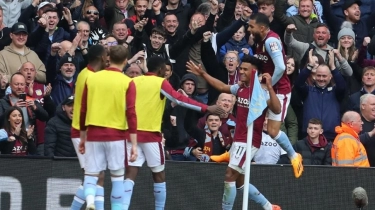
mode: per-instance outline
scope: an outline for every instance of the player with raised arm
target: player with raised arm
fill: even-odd
[[[81,154],[85,154],[85,168],[84,189],[87,205],[86,210],[95,210],[94,200],[96,192],[96,188],[99,174],[108,168],[111,174],[112,187],[111,198],[111,210],[123,210],[124,186],[124,178],[126,159],[126,144],[125,139],[130,138],[132,145],[130,162],[135,161],[137,157],[137,119],[135,107],[136,95],[136,88],[134,82],[128,77],[121,72],[127,62],[128,50],[123,45],[111,46],[109,53],[110,61],[110,66],[103,70],[95,73],[88,76],[82,96],[80,122],[80,136],[81,140],[79,147]]]
[[[75,91],[74,95],[75,100],[73,112],[73,116],[71,132],[71,138],[76,151],[79,162],[82,169],[84,170],[85,166],[85,162],[84,155],[79,152],[80,132],[80,124],[79,126],[80,115],[82,96],[85,85],[86,80],[88,76],[92,74],[105,68],[107,54],[105,48],[101,45],[95,45],[89,48],[87,55],[88,59],[88,63],[87,67],[82,70],[78,75],[77,80],[75,84]],[[97,210],[101,210],[104,209],[104,190],[103,186],[104,182],[104,172],[102,171],[99,176],[95,199],[95,205]],[[71,210],[80,210],[82,206],[85,202],[85,197],[83,187],[83,183],[77,190],[75,195],[71,206]]]
[[[155,210],[163,210],[165,206],[166,196],[166,192],[165,171],[164,173],[165,163],[164,148],[161,142],[162,138],[161,127],[165,104],[167,98],[174,103],[199,112],[207,112],[218,114],[225,114],[225,111],[216,105],[210,106],[196,102],[188,97],[175,91],[168,81],[164,77],[166,69],[166,60],[158,56],[155,56],[148,59],[147,66],[149,72],[142,76],[137,77],[133,79],[136,87],[136,95],[143,96],[137,98],[135,106],[137,115],[137,121],[138,157],[136,161],[129,163],[126,169],[126,179],[124,182],[125,193],[124,206],[124,210],[127,210],[129,207],[134,185],[134,181],[138,173],[139,169],[146,160],[148,166],[151,170],[154,184]],[[132,143],[128,142],[127,145],[128,153],[132,147]]]
[[[203,77],[212,87],[223,93],[230,93],[237,96],[237,101],[236,114],[237,112],[236,124],[233,143],[229,152],[230,154],[230,160],[225,174],[224,191],[222,202],[222,210],[231,210],[233,207],[237,191],[243,189],[244,181],[246,155],[247,135],[247,119],[252,89],[249,85],[249,82],[255,78],[251,78],[251,73],[253,69],[258,70],[261,64],[261,61],[254,57],[245,55],[239,68],[241,86],[237,84],[235,85],[227,85],[206,73],[201,67],[196,65],[192,62],[187,62],[187,67],[188,71]],[[272,87],[271,77],[267,72],[261,76],[266,80],[266,84],[265,88],[269,91],[269,95],[265,89],[264,93],[268,106],[273,112],[278,113],[281,111],[281,105]],[[262,131],[263,124],[265,117],[266,111],[263,111],[262,115],[254,121],[252,148],[251,151],[252,159],[259,148],[261,143]],[[273,205],[258,191],[256,187],[251,184],[249,186],[249,198],[261,206],[266,210],[280,210],[280,206]],[[204,32],[204,41],[208,41],[210,36],[211,32]]]
[[[267,132],[287,153],[293,167],[295,177],[298,178],[303,174],[302,156],[300,154],[296,153],[291,144],[289,139],[285,133],[280,130],[281,125],[285,118],[288,106],[289,106],[291,95],[291,88],[289,80],[285,70],[286,69],[285,54],[282,43],[278,35],[269,28],[270,21],[265,14],[257,13],[250,16],[249,26],[248,31],[253,35],[256,46],[256,51],[254,56],[262,61],[262,69],[260,69],[260,73],[269,73],[272,77],[272,85],[277,97],[280,101],[281,107],[281,113],[275,113],[272,109],[268,109],[268,125]]]

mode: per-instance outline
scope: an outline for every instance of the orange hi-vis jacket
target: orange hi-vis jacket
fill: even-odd
[[[362,143],[360,142],[358,134],[351,128],[347,125],[341,122],[341,127],[339,126],[336,127],[335,130],[338,135],[336,137],[333,143],[331,151],[332,163],[333,166],[345,166],[366,167],[371,167],[368,160],[366,151]]]

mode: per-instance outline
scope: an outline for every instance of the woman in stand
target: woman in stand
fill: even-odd
[[[12,105],[5,113],[4,121],[4,125],[3,129],[0,129],[0,150],[1,154],[8,154],[20,156],[32,155],[36,154],[36,146],[34,140],[33,134],[34,126],[29,126],[27,132],[24,123],[22,110],[18,107]]]

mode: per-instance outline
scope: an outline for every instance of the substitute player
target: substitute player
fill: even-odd
[[[285,70],[285,54],[279,36],[274,32],[270,30],[269,26],[270,22],[267,16],[261,13],[257,13],[250,16],[249,26],[248,31],[253,35],[256,46],[256,54],[254,56],[263,61],[262,66],[261,73],[269,73],[272,77],[272,85],[281,104],[281,113],[275,113],[270,109],[268,109],[268,124],[267,133],[287,152],[294,170],[295,177],[298,178],[302,175],[303,169],[302,160],[302,156],[294,151],[289,139],[285,133],[280,130],[281,125],[285,118],[288,106],[289,106],[291,94],[291,89],[290,82]]]
[[[82,96],[86,80],[88,76],[96,72],[105,68],[107,54],[105,48],[101,45],[95,45],[89,48],[87,55],[88,59],[88,63],[87,67],[82,70],[79,74],[75,86],[75,99],[72,124],[71,135],[72,141],[75,148],[80,165],[84,171],[85,164],[84,155],[79,152],[80,132],[80,127],[79,123],[81,106]],[[104,172],[100,173],[96,191],[95,202],[96,210],[100,210],[104,209],[104,190],[103,186],[104,182]],[[75,195],[71,206],[71,210],[80,210],[82,206],[85,202],[85,197],[83,188],[82,184],[77,190]]]
[[[212,87],[223,93],[230,93],[237,96],[237,101],[236,114],[237,112],[236,124],[233,143],[229,152],[230,156],[229,164],[226,170],[224,185],[224,192],[222,202],[222,210],[231,210],[233,207],[237,191],[243,189],[244,181],[246,155],[247,135],[247,120],[250,102],[249,99],[253,89],[249,87],[250,81],[254,79],[251,75],[252,70],[260,68],[261,61],[254,57],[245,55],[239,68],[240,80],[243,84],[242,86],[237,85],[227,85],[207,74],[201,67],[196,65],[192,62],[188,62],[187,65],[188,71],[203,77]],[[267,72],[263,76],[266,81],[266,87],[269,92],[264,91],[265,98],[267,99],[267,105],[273,112],[278,113],[281,111],[281,105],[272,87],[271,81],[271,77]],[[262,129],[265,118],[266,111],[263,111],[262,115],[254,121],[252,149],[251,153],[252,159],[260,147],[262,135]],[[261,206],[266,210],[278,210],[281,208],[276,205],[272,205],[251,183],[249,186],[249,198]],[[211,32],[204,32],[204,41],[208,41],[210,36]]]
[[[165,163],[164,149],[161,142],[162,140],[161,125],[165,106],[166,98],[177,104],[187,108],[202,112],[206,111],[218,114],[223,114],[226,112],[217,105],[209,106],[197,102],[175,91],[168,81],[164,77],[166,69],[165,59],[156,56],[148,59],[147,66],[149,72],[142,76],[137,77],[133,79],[136,86],[136,95],[141,97],[137,97],[136,102],[138,144],[137,148],[139,156],[136,161],[130,163],[126,170],[126,180],[124,181],[125,195],[124,204],[125,210],[129,208],[134,185],[134,181],[137,175],[139,169],[145,161],[152,172],[154,183],[155,210],[164,210],[166,198],[166,194],[165,171],[164,173]],[[127,142],[128,155],[132,147],[132,143]]]
[[[85,155],[85,168],[84,189],[87,205],[86,210],[95,210],[94,200],[99,173],[107,168],[110,170],[112,183],[111,202],[111,210],[123,210],[124,178],[124,171],[126,155],[125,138],[130,138],[133,146],[131,152],[130,161],[134,161],[137,156],[137,138],[136,131],[137,119],[135,110],[136,90],[135,86],[131,79],[122,73],[122,69],[126,66],[128,53],[127,48],[121,45],[116,46],[112,46],[109,52],[110,62],[110,66],[103,70],[91,75],[87,78],[85,88],[82,96],[80,122],[80,135],[81,141],[79,145],[80,152]]]

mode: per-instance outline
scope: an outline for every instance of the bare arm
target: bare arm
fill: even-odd
[[[191,61],[189,61],[186,66],[188,70],[187,71],[199,76],[203,77],[209,84],[220,92],[223,93],[227,93],[231,94],[232,93],[230,87],[232,86],[228,85],[213,77],[207,73],[202,69],[201,64],[197,65],[195,64]]]

